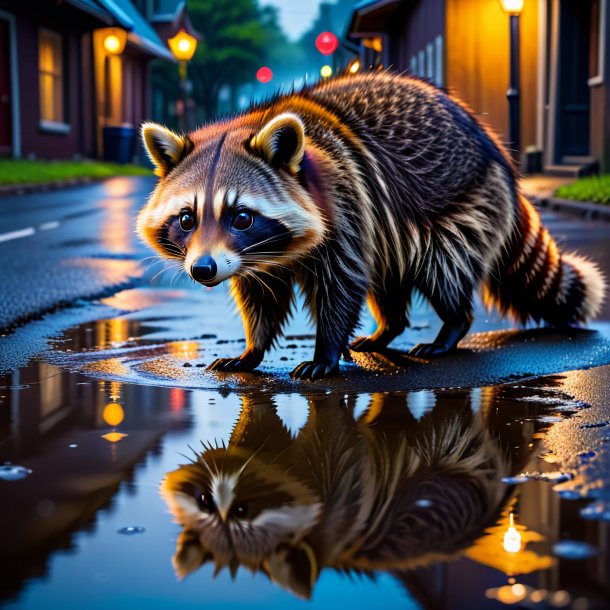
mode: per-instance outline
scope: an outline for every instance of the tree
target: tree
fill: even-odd
[[[193,25],[204,37],[189,67],[189,76],[194,85],[193,96],[203,111],[203,119],[212,120],[217,112],[219,92],[223,86],[228,85],[234,90],[240,85],[253,79],[256,71],[265,55],[270,35],[264,12],[260,9],[257,0],[189,0],[188,7],[189,15]]]

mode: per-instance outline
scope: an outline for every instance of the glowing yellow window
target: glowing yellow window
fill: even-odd
[[[42,28],[39,32],[39,81],[40,103],[40,120],[58,123],[64,123],[63,77],[62,39],[60,35]]]

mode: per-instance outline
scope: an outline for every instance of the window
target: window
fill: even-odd
[[[40,121],[51,123],[64,123],[64,101],[63,91],[64,87],[63,74],[62,39],[60,35],[47,30],[41,29],[39,35],[39,81],[40,103]]]
[[[592,0],[591,5],[590,42],[589,73],[590,78],[587,83],[591,86],[603,84],[604,63],[605,53],[605,29],[604,25],[605,21],[606,0]]]
[[[425,75],[427,79],[432,80],[434,79],[434,58],[433,56],[434,52],[434,48],[431,42],[426,47],[426,68]]]
[[[437,85],[443,86],[443,37],[439,35],[435,40],[435,74],[434,79]]]

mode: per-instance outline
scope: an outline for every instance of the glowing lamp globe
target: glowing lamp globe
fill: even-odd
[[[264,84],[269,82],[272,80],[273,76],[272,70],[268,66],[260,67],[256,73],[256,79],[260,82]]]
[[[321,68],[320,73],[323,78],[329,78],[332,74],[332,67],[329,65],[325,65]]]
[[[501,0],[502,5],[504,9],[507,13],[517,15],[523,10],[524,0]]]
[[[329,32],[323,32],[316,37],[315,45],[317,50],[322,54],[326,56],[330,55],[335,52],[338,47],[339,42],[337,37],[333,33]]]
[[[120,55],[125,48],[127,35],[126,31],[119,28],[107,28],[103,30],[104,34],[102,44],[105,51],[111,55]]]
[[[172,38],[168,39],[168,43],[174,57],[181,62],[186,62],[191,60],[197,48],[197,39],[186,32],[186,31],[182,29]]]

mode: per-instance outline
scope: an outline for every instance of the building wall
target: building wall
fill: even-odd
[[[400,25],[390,33],[390,56],[391,64],[401,69],[409,68],[412,73],[430,78],[442,86],[444,78],[444,44],[445,22],[445,0],[420,0],[415,3],[407,3],[403,14],[394,20]],[[411,62],[415,59],[418,66],[414,67]]]
[[[20,110],[22,157],[28,157],[69,159],[80,153],[79,126],[81,119],[81,107],[77,88],[69,84],[79,82],[78,59],[80,53],[80,38],[78,34],[62,31],[62,26],[51,19],[42,23],[34,20],[26,14],[17,14],[17,49],[19,61]],[[69,127],[68,133],[53,133],[40,127],[40,99],[38,81],[38,34],[41,26],[62,34],[64,54],[64,90],[65,116],[64,121]]]
[[[509,18],[502,8],[499,0],[446,0],[446,37],[445,66],[446,86],[467,102],[477,115],[495,129],[503,141],[508,141],[508,106],[506,95],[509,79]],[[521,100],[521,149],[537,143],[538,39],[539,0],[525,0],[524,7],[521,17],[521,80],[520,84]]]
[[[605,29],[605,59],[603,73],[603,81],[590,87],[591,123],[590,139],[591,155],[600,161],[601,171],[610,172],[610,95],[608,91],[608,86],[610,82],[610,2],[606,0]]]

